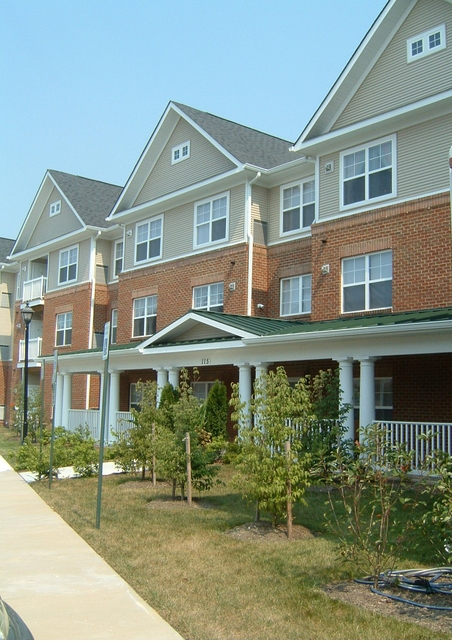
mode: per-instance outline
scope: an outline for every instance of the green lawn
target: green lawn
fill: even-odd
[[[170,502],[171,486],[160,484],[155,489],[149,481],[141,482],[134,477],[119,475],[105,477],[103,484],[101,528],[95,528],[97,479],[55,480],[50,491],[46,480],[33,484],[36,491],[153,607],[185,638],[196,639],[433,639],[442,637],[425,627],[417,626],[330,599],[321,587],[329,583],[351,577],[338,557],[335,542],[326,532],[323,523],[326,494],[312,491],[307,494],[308,506],[297,509],[295,522],[316,532],[316,538],[286,542],[261,542],[237,540],[227,535],[229,529],[253,520],[253,511],[227,483],[233,471],[230,466],[223,466],[221,476],[226,485],[217,486],[197,499],[193,508]],[[420,550],[419,555],[403,561],[403,568],[416,567],[428,562],[426,550]]]
[[[13,430],[0,425],[0,455],[12,466],[14,466],[15,460],[15,456],[21,444],[20,441],[20,436]]]

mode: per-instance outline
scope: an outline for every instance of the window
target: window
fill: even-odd
[[[213,199],[200,202],[195,204],[195,246],[199,246],[211,243],[215,243],[223,241],[227,239],[228,229],[229,203],[229,195],[222,195]]]
[[[281,316],[305,314],[311,312],[311,274],[283,279],[281,281]]]
[[[381,421],[391,421],[393,416],[393,379],[390,377],[383,377],[379,378],[375,378],[375,419]],[[359,378],[354,379],[354,412],[355,420],[359,420],[360,381]]]
[[[342,263],[343,295],[343,312],[362,311],[392,307],[392,250],[344,259]]]
[[[111,344],[116,344],[117,340],[117,336],[118,314],[118,309],[113,309],[111,312]]]
[[[61,211],[61,200],[54,202],[50,204],[49,209],[49,216],[54,216],[60,213]]]
[[[1,361],[5,361],[9,360],[10,349],[9,345],[0,345],[0,359]]]
[[[186,159],[190,157],[190,141],[187,141],[182,144],[172,148],[172,164],[175,164]]]
[[[142,391],[139,387],[138,389],[136,383],[131,383],[130,385],[129,406],[129,410],[136,409],[134,410],[141,411]]]
[[[342,180],[342,206],[347,207],[358,203],[387,198],[395,194],[395,177],[394,173],[395,137],[374,143],[366,147],[352,150],[341,154]]]
[[[223,312],[224,293],[224,285],[222,282],[213,284],[195,287],[193,289],[193,309],[200,309],[210,311],[214,311]]]
[[[56,346],[66,346],[71,344],[72,340],[72,312],[68,312],[66,313],[58,314],[56,318]]]
[[[315,216],[315,180],[309,180],[304,182],[281,188],[281,201],[282,205],[281,210],[281,234],[286,234],[296,232],[310,227],[314,220]]]
[[[78,250],[78,246],[76,246],[60,252],[59,263],[59,284],[62,284],[75,281],[77,278]]]
[[[445,48],[446,46],[446,33],[445,26],[444,24],[431,30],[427,31],[407,40],[407,61],[410,62],[422,58]]]
[[[133,337],[146,336],[154,334],[156,330],[157,298],[156,295],[146,297],[133,300]]]
[[[123,241],[116,241],[114,248],[115,255],[114,258],[114,277],[117,278],[123,269],[124,245]]]
[[[193,394],[200,402],[204,402],[207,398],[208,394],[210,390],[213,386],[215,382],[193,382],[192,385]]]
[[[162,232],[162,224],[163,220],[161,217],[146,222],[137,224],[136,229],[136,253],[135,255],[137,263],[161,258]]]

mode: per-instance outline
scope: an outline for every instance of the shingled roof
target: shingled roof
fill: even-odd
[[[104,227],[109,227],[105,220],[110,213],[122,190],[122,187],[54,170],[49,170],[49,173],[75,210],[80,217],[87,226]]]
[[[256,130],[179,103],[173,102],[175,106],[181,110],[224,148],[243,164],[249,164],[266,169],[270,169],[293,161],[304,156],[300,153],[289,151],[293,143],[286,140],[269,135]]]
[[[0,237],[0,263],[5,263],[10,262],[6,259],[10,254],[14,245],[15,241],[11,239]]]

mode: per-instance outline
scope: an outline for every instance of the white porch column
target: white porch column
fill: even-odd
[[[160,402],[160,399],[162,390],[167,383],[168,383],[168,373],[165,369],[161,368],[157,370],[157,406]]]
[[[62,425],[63,396],[64,380],[63,374],[57,373],[56,378],[56,382],[54,414],[54,426],[57,427]]]
[[[344,439],[348,440],[349,439],[354,440],[354,420],[353,397],[353,393],[354,389],[353,384],[353,361],[350,357],[344,359],[338,360],[339,366],[339,379],[341,394],[340,403],[341,407],[348,405],[349,409],[344,416],[344,424],[347,429],[346,433],[344,435]]]
[[[255,373],[256,379],[260,378],[262,375],[266,375],[268,371],[269,363],[265,362],[255,363]]]
[[[374,423],[375,419],[375,386],[374,363],[374,359],[372,358],[360,359],[360,403],[359,424],[360,428]]]
[[[119,410],[120,388],[120,371],[112,371],[110,374],[110,392],[109,397],[108,420],[108,434],[106,434],[106,441],[109,442],[113,439],[112,430],[117,430],[117,425],[116,414]]]
[[[179,380],[180,368],[172,368],[168,370],[168,379],[169,383],[173,386],[174,389],[178,388],[179,386],[180,381]]]
[[[69,411],[72,406],[72,374],[64,373],[63,376],[64,381],[63,384],[62,412],[61,419],[61,425],[66,428],[68,427],[69,423],[69,417],[68,419]]]
[[[242,364],[238,366],[239,368],[239,394],[240,400],[244,405],[244,411],[247,417],[246,420],[248,426],[251,422],[251,417],[248,416],[249,412],[249,408],[252,391],[251,380],[251,366],[248,364]]]

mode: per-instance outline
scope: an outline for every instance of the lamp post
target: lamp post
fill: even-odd
[[[21,310],[23,320],[25,325],[24,332],[25,348],[24,371],[24,377],[23,381],[24,385],[23,424],[22,443],[28,435],[28,359],[29,337],[29,325],[33,316],[33,309],[27,303]]]

